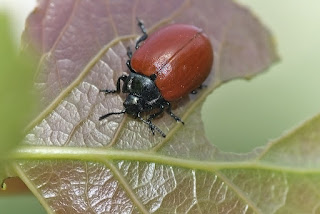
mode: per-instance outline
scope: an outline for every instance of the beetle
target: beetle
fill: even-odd
[[[184,124],[182,120],[171,111],[171,102],[178,100],[193,92],[200,87],[209,74],[213,63],[213,49],[208,37],[203,30],[192,25],[180,24],[172,24],[160,29],[149,36],[142,21],[138,19],[138,25],[143,35],[137,40],[134,54],[128,47],[127,54],[129,58],[126,63],[130,72],[129,75],[123,75],[118,78],[115,90],[104,89],[99,91],[106,94],[113,93],[128,93],[123,105],[125,109],[119,112],[112,112],[99,117],[100,121],[112,115],[124,114],[126,113],[148,125],[153,134],[157,131],[163,137],[167,137],[162,131],[150,121],[160,115],[165,111],[175,120]],[[140,115],[145,112],[150,113],[146,120]],[[123,81],[122,91],[120,89],[121,81]],[[151,114],[151,111],[156,112]]]

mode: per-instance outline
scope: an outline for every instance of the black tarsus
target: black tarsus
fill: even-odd
[[[120,91],[120,82],[121,80],[124,81],[129,77],[127,75],[123,75],[119,77],[117,81],[117,89],[115,90],[107,90],[109,89],[101,90],[100,88],[99,92],[104,92],[105,94],[114,93],[119,93]]]
[[[141,30],[143,34],[137,41],[136,44],[135,49],[138,49],[141,42],[145,41],[147,39],[148,35],[146,31],[145,27],[142,21],[138,18],[136,18],[138,22],[138,25]]]
[[[178,122],[181,122],[184,126],[184,122],[181,120],[181,118],[175,115],[171,110],[171,105],[168,101],[167,103],[167,107],[168,106],[166,110],[168,114]]]
[[[151,130],[153,135],[155,135],[155,129],[164,139],[166,136],[163,131],[156,126],[151,122],[152,121],[148,119],[148,120],[143,119],[140,115],[140,113],[138,113],[137,118],[138,118],[143,122],[148,125],[150,130]]]

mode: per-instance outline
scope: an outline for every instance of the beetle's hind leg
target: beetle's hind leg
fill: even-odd
[[[123,75],[119,77],[117,81],[117,85],[116,88],[117,86],[116,90],[103,89],[105,90],[100,89],[99,92],[104,92],[105,94],[114,93],[119,93],[120,91],[120,82],[121,80],[125,82],[128,77],[127,75]]]
[[[191,90],[191,94],[197,94],[198,92],[198,90],[200,90],[208,86],[206,85],[201,84],[198,88],[192,91]]]
[[[171,105],[168,101],[167,103],[167,109],[166,110],[169,115],[178,122],[181,122],[184,126],[184,123],[181,119],[181,118],[175,115],[171,110]]]
[[[148,35],[146,31],[145,27],[143,23],[140,19],[137,18],[139,28],[140,28],[143,34],[138,40],[136,43],[136,44],[135,48],[138,49],[141,42],[142,42],[147,39]]]

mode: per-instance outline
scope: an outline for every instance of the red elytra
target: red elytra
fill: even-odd
[[[155,83],[164,99],[168,101],[172,101],[177,100],[185,96],[200,86],[210,73],[213,62],[213,50],[209,39],[202,29],[196,27],[191,25],[181,24],[173,24],[160,29],[149,36],[134,53],[131,60],[131,66],[136,72],[147,76],[154,74],[157,76]]]

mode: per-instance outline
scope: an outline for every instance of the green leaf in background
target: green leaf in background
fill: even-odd
[[[31,91],[33,84],[33,75],[34,69],[31,58],[30,56],[19,56],[12,40],[12,36],[10,31],[9,22],[7,15],[0,11],[0,87],[0,158],[3,159],[10,149],[14,148],[22,139],[23,135],[23,130],[29,121],[32,108],[34,101]],[[4,177],[2,170],[0,170],[0,181]]]

